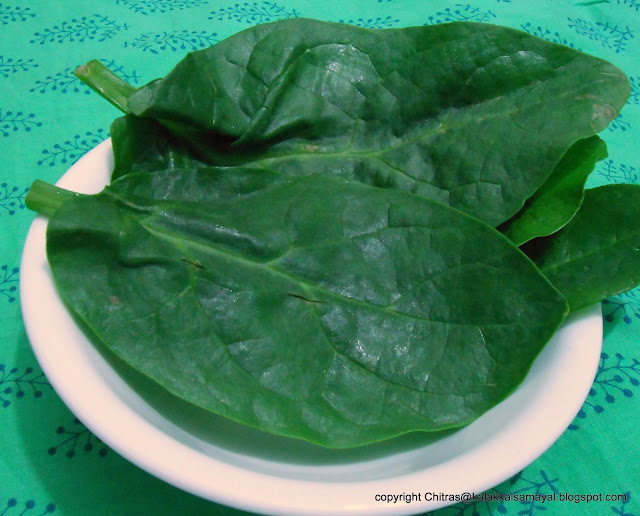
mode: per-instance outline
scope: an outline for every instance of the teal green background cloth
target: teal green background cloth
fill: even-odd
[[[465,20],[510,26],[604,58],[619,66],[631,80],[632,93],[622,112],[601,135],[609,147],[609,157],[597,165],[588,186],[610,183],[640,183],[640,0],[579,1],[575,0],[472,0],[468,1],[362,0],[347,2],[304,0],[249,1],[177,0],[11,0],[0,4],[0,302],[0,516],[40,516],[44,514],[71,516],[102,516],[247,514],[192,496],[149,475],[107,447],[67,409],[48,382],[30,348],[21,317],[19,287],[22,246],[34,215],[23,206],[26,192],[36,178],[53,183],[86,152],[108,137],[110,123],[119,113],[71,75],[75,67],[97,57],[129,82],[138,86],[167,73],[188,51],[208,46],[252,25],[285,18],[307,17],[368,27],[387,28]],[[559,440],[536,461],[488,493],[553,494],[627,494],[626,501],[585,503],[498,501],[451,505],[432,515],[579,515],[640,516],[640,288],[604,301],[604,343],[596,378],[581,410]]]

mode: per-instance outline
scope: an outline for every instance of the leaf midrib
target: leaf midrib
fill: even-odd
[[[511,95],[501,95],[503,96],[489,99],[463,108],[449,107],[438,124],[438,118],[431,118],[428,122],[434,122],[422,131],[416,131],[411,138],[399,138],[396,144],[385,147],[376,148],[356,149],[350,146],[340,150],[334,150],[307,152],[296,152],[296,148],[289,152],[275,153],[271,155],[258,155],[254,161],[265,161],[272,162],[282,159],[288,159],[293,157],[309,159],[314,158],[328,158],[350,156],[360,156],[376,158],[386,164],[382,159],[385,154],[393,152],[406,146],[414,145],[420,141],[432,136],[461,128],[469,124],[462,116],[459,123],[445,126],[445,122],[453,112],[468,112],[479,106],[504,99],[511,100]],[[500,111],[487,112],[481,117],[475,118],[473,122],[494,118],[511,118],[516,114],[523,112],[515,105],[515,109]],[[576,94],[576,90],[565,90],[553,98],[560,103],[564,98]],[[537,103],[527,104],[527,108],[549,103],[548,99],[540,99]],[[300,145],[309,145],[313,142],[306,142]],[[408,176],[419,181],[423,180]],[[407,175],[406,171],[400,171]]]
[[[142,227],[158,238],[164,239],[185,252],[190,246],[198,248],[215,255],[220,255],[253,267],[262,267],[268,269],[271,273],[282,276],[288,280],[302,284],[305,291],[308,286],[315,290],[321,290],[330,297],[338,297],[348,302],[352,302],[383,310],[397,316],[424,321],[434,324],[442,324],[448,326],[469,326],[477,328],[484,340],[483,328],[493,326],[512,326],[512,324],[506,323],[485,324],[481,326],[467,323],[456,323],[419,318],[381,306],[369,304],[364,301],[344,296],[316,285],[280,270],[276,269],[265,263],[249,260],[234,253],[226,253],[201,243],[188,241],[186,246],[183,245],[183,240],[168,231],[161,231],[156,227],[145,225],[141,223]],[[452,392],[444,393],[415,388],[398,382],[380,375],[377,371],[368,368],[363,364],[337,349],[327,333],[314,302],[310,308],[317,320],[321,331],[327,343],[335,353],[345,358],[359,368],[389,384],[420,393],[436,395],[451,395],[464,396],[460,393]],[[190,277],[195,277],[197,273],[194,268],[190,273]],[[208,316],[201,305],[198,301],[206,317]],[[495,362],[495,358],[491,358]],[[422,417],[427,417],[421,414]]]
[[[503,326],[512,327],[514,323],[485,323],[481,324],[465,323],[454,321],[444,321],[418,317],[392,309],[389,305],[377,305],[363,300],[342,295],[327,288],[286,272],[271,265],[274,261],[265,262],[251,260],[237,253],[227,251],[193,240],[184,240],[178,235],[170,231],[160,229],[157,225],[145,224],[143,220],[138,220],[141,226],[155,236],[165,240],[185,252],[191,247],[199,249],[206,253],[241,263],[247,267],[267,269],[270,273],[302,286],[306,293],[318,291],[330,298],[338,298],[345,302],[363,305],[370,309],[382,310],[396,316],[407,318],[411,320],[462,327],[468,326],[480,329]],[[470,264],[459,264],[455,267],[450,267],[423,281],[431,281],[441,274],[447,273],[456,268]],[[323,242],[329,244],[334,241]],[[288,252],[297,248],[293,247]]]

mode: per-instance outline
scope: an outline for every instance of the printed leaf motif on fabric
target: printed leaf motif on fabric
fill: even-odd
[[[638,184],[638,172],[635,166],[623,163],[619,163],[612,159],[607,159],[602,161],[600,165],[596,167],[596,173],[599,175],[604,177],[608,182],[618,184],[629,183]]]
[[[602,305],[604,320],[610,323],[621,318],[622,321],[627,324],[632,324],[635,320],[640,319],[640,289],[634,289],[613,297],[603,300]]]
[[[4,182],[0,184],[0,216],[4,215],[15,215],[18,210],[22,210],[25,208],[24,199],[30,187],[9,186],[9,183]]]
[[[26,113],[22,111],[4,110],[0,107],[0,136],[7,137],[11,134],[20,131],[30,132],[33,128],[42,126],[42,122],[38,121],[34,113]]]
[[[627,7],[633,9],[637,12],[640,12],[640,1],[636,0],[615,0],[615,3],[619,6]]]
[[[116,4],[124,6],[139,14],[146,15],[158,13],[164,13],[196,7],[207,4],[209,0],[116,0]]]
[[[341,19],[340,22],[358,26],[358,27],[371,28],[389,28],[393,26],[398,24],[400,20],[396,18],[392,18],[390,15],[385,17],[370,18],[364,19],[366,18],[351,19],[345,20]]]
[[[605,411],[605,407],[612,405],[621,398],[628,398],[634,395],[633,391],[640,386],[640,361],[636,358],[626,358],[617,351],[613,357],[603,351],[601,355],[600,362],[593,385],[584,404],[573,423],[569,426],[569,430],[576,430],[580,428],[578,421],[586,419],[589,413],[601,414]]]
[[[136,48],[156,54],[162,51],[193,51],[211,46],[219,41],[217,33],[205,31],[191,31],[184,29],[178,31],[155,33],[144,33],[131,42],[125,42],[126,47]]]
[[[539,26],[535,26],[530,22],[520,25],[520,27],[525,32],[546,40],[580,50],[575,44],[562,35],[557,31],[553,31],[545,27]]]
[[[273,2],[264,1],[262,2],[251,2],[237,3],[232,6],[221,8],[211,12],[209,18],[211,20],[215,19],[219,21],[228,20],[232,20],[250,25],[263,23],[281,19],[297,18],[300,14],[294,9],[288,10],[287,8]]]
[[[84,16],[80,18],[75,18],[61,23],[50,28],[46,28],[41,32],[34,33],[34,38],[29,42],[38,44],[53,43],[83,42],[89,40],[96,40],[100,42],[113,38],[118,33],[122,30],[128,30],[127,24],[120,24],[100,14],[95,14],[91,16]]]
[[[24,369],[17,367],[7,368],[5,364],[0,364],[0,407],[6,408],[10,406],[15,399],[21,399],[28,395],[34,398],[41,398],[44,390],[52,387],[42,372],[32,367],[28,367]]]
[[[631,129],[631,124],[623,118],[624,116],[621,112],[615,119],[611,121],[610,125],[608,127],[609,132],[619,132],[617,131],[625,132]]]
[[[638,516],[638,513],[627,512],[627,506],[631,501],[632,495],[630,491],[624,492],[625,499],[621,501],[619,506],[611,506],[611,511],[615,514],[619,516]]]
[[[588,38],[593,41],[599,42],[603,47],[615,50],[616,53],[622,53],[626,51],[629,40],[635,37],[631,29],[627,26],[612,25],[607,22],[593,22],[577,18],[576,19],[568,18],[568,26],[580,35]]]
[[[0,3],[0,25],[7,25],[12,22],[22,21],[26,21],[31,18],[35,17],[35,13],[31,12],[31,8],[29,7],[16,6],[6,5],[6,6]]]
[[[10,268],[7,264],[0,266],[0,298],[12,303],[16,300],[19,280],[19,267]]]
[[[0,55],[0,76],[7,78],[10,75],[20,72],[27,71],[33,68],[37,68],[38,64],[35,63],[33,59],[27,59],[19,58],[15,59],[7,57]]]
[[[491,10],[487,10],[476,7],[469,4],[457,4],[452,8],[448,7],[442,10],[437,12],[433,15],[428,17],[428,22],[424,24],[426,25],[445,23],[457,21],[490,22],[497,17]]]
[[[560,492],[555,484],[559,481],[559,478],[550,478],[548,474],[541,468],[536,475],[531,474],[526,470],[514,476],[509,482],[514,488],[509,491],[513,494],[549,495]],[[521,502],[520,509],[516,514],[530,516],[537,513],[537,511],[544,510],[543,502],[532,499],[533,500]]]
[[[58,441],[47,450],[48,454],[53,456],[61,452],[67,458],[71,459],[76,456],[77,452],[81,451],[85,453],[97,452],[100,457],[106,457],[109,448],[76,418],[74,418],[71,426],[59,426],[56,430],[56,434],[60,436]]]
[[[41,166],[43,165],[54,166],[60,164],[65,164],[69,165],[74,163],[79,159],[87,152],[110,136],[105,130],[101,128],[95,131],[87,131],[84,136],[77,134],[71,139],[65,141],[54,145],[50,148],[42,151],[43,158],[36,163]]]

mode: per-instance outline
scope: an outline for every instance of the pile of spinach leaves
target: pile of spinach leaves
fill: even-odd
[[[608,151],[597,134],[619,113],[629,94],[629,82],[621,71],[604,60],[504,27],[464,22],[398,29],[368,29],[307,19],[290,19],[252,27],[204,50],[190,53],[165,77],[135,89],[94,60],[76,71],[78,76],[124,113],[111,127],[115,163],[111,184],[96,196],[75,194],[41,182],[34,183],[27,198],[28,207],[48,217],[47,251],[55,282],[70,310],[113,352],[172,393],[203,408],[263,430],[332,447],[353,447],[414,431],[435,431],[469,424],[509,395],[523,380],[534,360],[570,312],[640,284],[640,186],[614,185],[585,191],[586,178]]]

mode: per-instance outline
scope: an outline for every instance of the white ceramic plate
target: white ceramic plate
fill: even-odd
[[[277,437],[244,427],[198,409],[171,397],[151,382],[139,376],[90,343],[71,318],[58,296],[46,261],[45,239],[46,220],[37,216],[27,236],[21,266],[21,298],[24,321],[34,351],[49,381],[74,414],[105,443],[146,471],[186,491],[223,504],[254,512],[284,515],[339,515],[416,514],[451,504],[428,494],[479,494],[509,478],[540,456],[565,430],[583,404],[596,373],[602,342],[602,318],[599,305],[577,314],[566,323],[540,355],[523,384],[507,400],[464,429],[435,436],[414,434],[354,450],[329,450],[291,439]],[[74,165],[57,185],[88,194],[100,191],[109,178],[112,162],[111,141],[105,141]],[[399,495],[395,503],[380,500],[380,495]],[[401,495],[412,495],[411,504]]]

